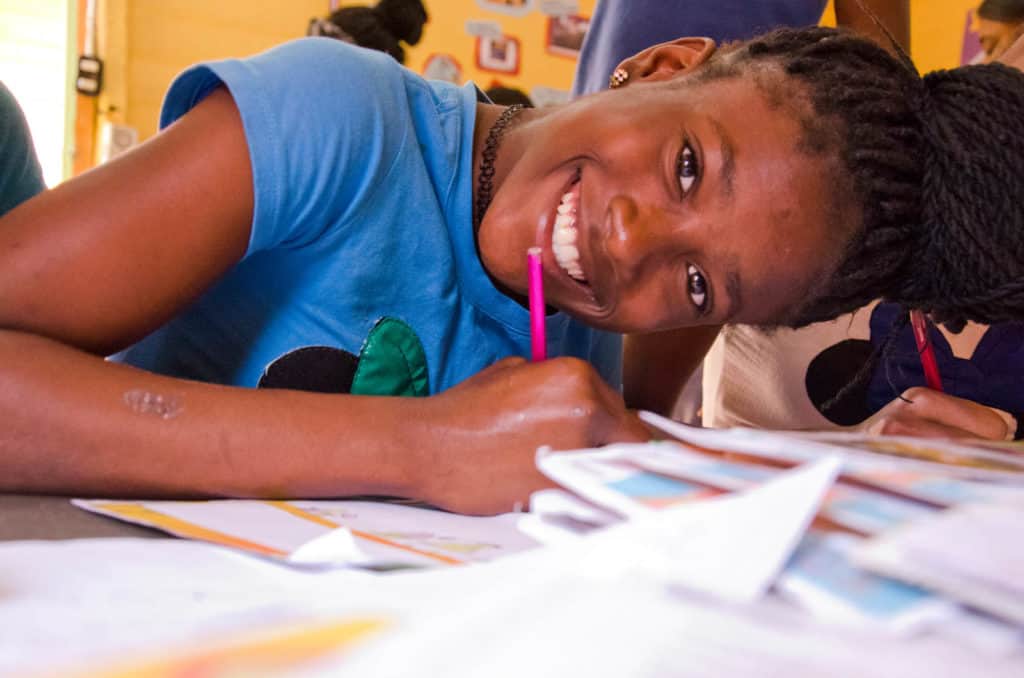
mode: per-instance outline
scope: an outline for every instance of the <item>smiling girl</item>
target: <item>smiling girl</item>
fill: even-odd
[[[947,206],[976,180],[959,174],[971,159],[945,153],[952,96],[935,89],[984,86],[997,105],[1020,113],[1022,76],[991,66],[924,81],[873,44],[825,28],[780,32],[718,52],[708,39],[685,39],[645,51],[625,65],[630,85],[548,110],[505,109],[479,102],[474,88],[424,81],[385,56],[321,38],[296,41],[249,59],[202,64],[177,78],[164,102],[163,132],[133,152],[21,205],[0,223],[0,490],[110,495],[277,496],[396,495],[471,514],[507,510],[544,484],[532,461],[538,444],[568,449],[647,437],[618,394],[621,347],[615,334],[711,323],[799,324],[843,312],[885,294],[954,320],[975,306],[932,295],[914,276],[918,253],[931,249],[933,221],[925,198],[948,188]],[[543,248],[550,354],[568,357],[523,365],[530,341],[525,250]],[[983,171],[1020,191],[1021,173],[1003,178],[1003,163],[1020,162],[1022,141],[1014,136]],[[1021,222],[1020,207],[988,190],[981,208]],[[969,281],[955,277],[942,286],[975,300]],[[986,285],[1001,285],[1014,271],[996,267],[985,275]]]

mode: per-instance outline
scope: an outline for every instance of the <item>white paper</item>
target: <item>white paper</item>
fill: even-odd
[[[584,574],[607,578],[617,578],[633,573],[731,601],[752,601],[761,596],[771,585],[813,518],[823,497],[835,479],[840,463],[837,458],[826,458],[782,474],[772,481],[745,492],[657,511],[596,533],[572,547],[586,550]]]
[[[447,566],[484,561],[536,546],[536,542],[517,530],[517,514],[488,517],[465,516],[434,510],[385,502],[296,500],[271,502],[254,500],[161,501],[74,500],[75,505],[93,512],[163,530],[180,537],[204,540],[299,565],[313,566],[414,567]]]
[[[955,635],[894,640],[874,634],[822,626],[769,597],[755,605],[725,605],[669,590],[657,579],[635,576],[608,579],[585,576],[591,552],[577,547],[536,549],[471,568],[446,568],[383,577],[350,570],[296,570],[197,541],[120,539],[0,543],[0,675],[30,675],[120,667],[130,660],[182,654],[251,632],[268,633],[327,620],[384,619],[392,625],[382,634],[310,664],[297,655],[292,662],[260,667],[278,677],[343,676],[352,678],[418,675],[471,676],[613,676],[617,678],[665,676],[904,676],[1016,678],[1024,669],[1020,652],[995,655],[961,644]],[[238,675],[236,667],[215,662],[205,665],[206,675]]]
[[[546,545],[560,544],[575,540],[582,536],[609,525],[619,522],[619,517],[571,493],[557,489],[545,489],[532,494],[530,500],[530,512],[522,515],[517,524],[520,531],[540,543]]]

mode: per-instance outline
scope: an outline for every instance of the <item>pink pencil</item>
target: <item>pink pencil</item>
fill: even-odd
[[[922,365],[927,386],[934,390],[943,391],[940,375],[932,344],[928,335],[928,321],[920,310],[912,310],[910,314],[910,320]]]
[[[531,345],[533,362],[546,360],[545,303],[544,299],[541,260],[542,249],[538,247],[532,247],[527,251],[528,261],[528,283],[529,305],[531,324]]]

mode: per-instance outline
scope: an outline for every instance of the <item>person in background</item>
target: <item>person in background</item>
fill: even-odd
[[[682,35],[706,35],[719,42],[746,39],[762,31],[779,26],[799,27],[817,24],[826,6],[826,0],[767,0],[755,3],[738,0],[599,0],[579,58],[572,91],[575,96],[596,92],[609,86],[609,77],[622,60],[652,45]],[[703,357],[719,332],[719,327],[695,327],[665,334],[627,337],[625,341],[624,386],[628,400],[637,406],[675,416],[689,423],[699,423],[701,398],[700,367]],[[837,0],[835,7],[837,23],[860,33],[891,49],[886,30],[900,45],[909,46],[909,0]]]
[[[944,437],[974,437],[1000,440],[1021,439],[1024,429],[1024,325],[1014,321],[992,325],[974,322],[935,325],[929,331],[945,393],[923,388],[925,379],[912,329],[904,325],[905,311],[897,304],[873,302],[861,309],[831,322],[819,323],[797,330],[783,329],[773,332],[738,325],[725,327],[704,360],[704,424],[711,426],[741,426],[812,429],[854,428],[865,432]],[[970,94],[960,102],[980,122],[1007,135],[1020,136],[1015,115],[994,116]],[[1024,38],[1020,38],[997,59],[1020,70],[1024,64]],[[1003,227],[997,220],[977,220],[982,229]],[[972,133],[964,128],[960,133],[967,138]],[[962,237],[971,237],[969,228]]]
[[[989,63],[999,58],[1024,32],[1024,0],[984,0],[977,9],[976,29],[985,55],[983,63]]]
[[[931,335],[948,395],[919,388],[925,382],[910,327],[890,336],[890,329],[905,316],[898,305],[873,303],[861,310],[834,321],[801,328],[768,330],[748,325],[694,327],[660,334],[628,336],[625,341],[624,386],[630,404],[692,420],[701,418],[694,403],[703,404],[702,421],[706,426],[742,426],[783,429],[829,429],[849,427],[879,433],[1007,439],[1022,435],[1019,413],[1024,412],[1024,392],[1017,386],[1024,381],[1024,333],[1015,324],[991,328],[983,324],[931,328]],[[594,26],[582,53],[574,91],[583,92],[607,86],[600,74],[615,69],[616,49],[627,52],[651,35],[682,30],[694,16],[671,3],[653,3],[651,11],[665,13],[654,22],[638,21],[645,14],[631,2],[628,9],[613,0],[600,3]],[[839,24],[865,31],[886,47],[888,38],[869,15],[874,13],[903,46],[909,42],[909,9],[907,1],[836,2]],[[759,10],[810,11],[809,3],[759,3]],[[692,381],[681,398],[683,386],[705,357],[702,398]],[[746,15],[708,12],[715,21],[733,20],[741,26]],[[874,368],[870,374],[861,373],[869,362]],[[1012,123],[1001,121],[1010,133]],[[754,22],[770,19],[756,15]]]
[[[424,26],[429,19],[422,0],[381,0],[373,7],[360,6],[342,7],[332,13],[325,19],[311,19],[306,35],[329,37],[367,48],[388,53],[400,63],[404,63],[405,54],[401,42],[414,46],[421,39]]]
[[[0,82],[0,217],[24,201],[41,192],[46,188],[42,176],[42,172],[27,123],[23,112],[10,90]]]

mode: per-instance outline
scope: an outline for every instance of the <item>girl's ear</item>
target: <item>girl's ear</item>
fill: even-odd
[[[662,80],[670,78],[682,71],[691,69],[706,61],[715,52],[716,44],[711,38],[695,37],[687,37],[653,46],[621,62],[616,71],[623,70],[628,78],[629,83],[641,80]]]

